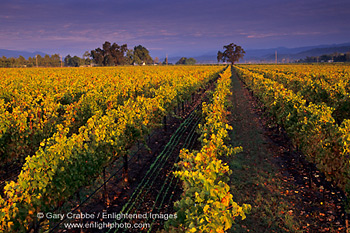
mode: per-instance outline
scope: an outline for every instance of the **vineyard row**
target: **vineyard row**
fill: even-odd
[[[138,89],[116,88],[119,78],[118,73],[114,74],[114,78],[101,78],[96,82],[95,77],[91,77],[90,82],[86,81],[87,91],[78,98],[74,98],[75,95],[68,95],[72,103],[67,103],[73,113],[78,115],[76,105],[92,92],[98,95],[88,99],[93,103],[86,102],[86,106],[97,106],[96,111],[92,111],[85,123],[72,133],[70,126],[61,121],[55,121],[52,134],[42,140],[34,155],[26,157],[26,161],[16,182],[12,181],[4,187],[4,198],[0,198],[0,218],[1,222],[0,229],[6,232],[25,231],[33,227],[37,222],[36,213],[45,212],[52,210],[69,197],[81,187],[87,185],[96,175],[100,173],[104,166],[117,157],[123,156],[136,140],[143,138],[153,128],[160,124],[164,116],[173,110],[180,100],[189,98],[193,92],[212,79],[220,71],[221,67],[194,67],[170,72],[158,73],[140,68],[139,76],[132,79],[128,76],[122,80],[127,83],[135,85],[136,80],[147,80],[147,77],[153,77],[151,84],[143,85],[143,87],[153,85],[148,92],[144,88]],[[4,106],[8,109],[3,113],[9,116],[14,113],[11,109],[11,103],[18,100],[14,97],[12,102],[7,100]],[[39,91],[45,92],[45,89],[34,91],[35,100],[39,97],[46,100]],[[23,117],[24,132],[30,125],[30,119]],[[38,83],[46,82],[43,77],[28,79]],[[72,79],[66,77],[66,87],[75,85],[70,83]],[[57,112],[55,107],[46,113],[53,115]],[[55,81],[60,82],[59,72],[55,72]],[[31,106],[20,111],[24,113],[30,111]],[[41,108],[43,102],[35,101]],[[2,131],[2,136],[6,135],[8,131]],[[63,104],[54,100],[59,107]],[[49,89],[55,89],[54,82]],[[107,95],[114,91],[118,94]],[[15,127],[6,125],[10,130]],[[18,106],[23,107],[24,100]],[[46,95],[50,100],[50,96],[47,91]],[[38,116],[40,122],[44,118]],[[99,106],[105,106],[100,110]],[[45,69],[44,73],[50,71]],[[108,71],[106,68],[101,71]]]
[[[319,169],[325,173],[326,177],[333,180],[338,186],[348,193],[350,192],[350,169],[349,165],[350,145],[350,119],[344,119],[340,125],[338,125],[332,115],[333,109],[322,102],[316,103],[306,101],[300,94],[295,94],[294,92],[275,80],[267,78],[263,75],[257,72],[250,71],[246,68],[236,66],[235,69],[239,76],[260,100],[271,114],[277,119],[277,123],[283,126],[295,145],[305,154],[308,160],[316,164]]]
[[[235,219],[239,216],[244,219],[249,211],[250,205],[243,204],[241,207],[234,201],[228,185],[228,176],[230,172],[229,166],[220,159],[220,157],[233,155],[239,152],[242,148],[232,148],[227,145],[226,141],[229,137],[228,131],[233,128],[227,124],[227,107],[228,95],[230,95],[231,75],[231,67],[227,67],[218,80],[217,86],[210,103],[203,103],[202,111],[205,119],[204,124],[199,126],[202,147],[200,151],[190,151],[186,149],[181,150],[180,155],[181,161],[176,165],[180,168],[174,174],[182,180],[184,192],[181,199],[174,204],[177,211],[177,219],[168,222],[165,230],[179,232],[223,232],[231,227]]]

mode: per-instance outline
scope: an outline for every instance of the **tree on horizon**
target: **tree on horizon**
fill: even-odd
[[[149,53],[149,52],[146,48],[141,45],[139,45],[134,47],[133,56],[134,54],[133,58],[134,58],[133,62],[136,64],[142,65],[143,63],[148,64],[148,65],[153,63],[153,60]]]
[[[91,51],[90,55],[95,63],[96,64],[100,66],[105,66],[124,65],[125,63],[124,58],[127,51],[127,44],[124,44],[120,46],[119,45],[115,43],[111,44],[110,42],[106,41],[102,46],[102,50],[101,48],[97,48],[97,49]]]
[[[218,51],[217,55],[217,59],[219,63],[221,61],[226,62],[230,62],[232,66],[234,63],[239,61],[239,59],[243,58],[243,57],[245,53],[244,49],[240,46],[237,45],[233,43],[231,43],[231,44],[223,46],[224,50],[225,48],[224,52]]]
[[[196,64],[197,61],[193,58],[189,58],[183,57],[179,59],[176,63],[176,65],[192,65]]]

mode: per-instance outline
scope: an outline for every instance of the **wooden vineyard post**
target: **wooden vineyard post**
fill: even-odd
[[[124,181],[127,182],[128,182],[128,157],[126,152],[123,156],[124,162],[123,167],[123,171]]]
[[[34,220],[33,227],[32,228],[32,232],[37,233],[41,232],[40,231],[40,221],[41,223],[40,219],[39,221]]]
[[[140,157],[140,153],[139,152],[141,147],[140,144],[140,140],[138,140],[137,143],[138,147],[137,154],[137,159],[136,163],[139,163]]]
[[[103,183],[104,181],[103,186],[104,186],[103,189],[104,189],[103,194],[104,203],[107,208],[109,207],[109,204],[108,195],[106,181],[106,167],[104,167],[103,172]]]
[[[345,197],[346,202],[344,203],[346,203],[345,212],[345,221],[346,233],[349,233],[349,209],[348,205],[349,201],[348,192],[346,192]]]
[[[311,172],[309,174],[309,187],[312,188],[312,174],[313,176],[312,172]],[[312,168],[310,166],[312,165],[309,165],[310,168]],[[311,169],[309,170],[312,171]]]
[[[167,119],[165,115],[163,118],[164,131],[167,131]]]
[[[79,206],[81,204],[80,191],[78,191],[76,192],[78,203]],[[80,218],[80,224],[83,224],[83,218]],[[80,215],[81,213],[81,211],[79,207],[77,210]],[[80,232],[82,233],[83,231],[83,229],[81,229]]]

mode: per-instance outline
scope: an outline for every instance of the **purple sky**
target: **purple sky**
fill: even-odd
[[[350,42],[350,0],[214,0],[113,0],[60,0],[56,1],[46,0],[0,0],[0,48],[5,49],[33,51],[39,51],[64,55],[68,54],[82,56],[83,53],[102,46],[105,41],[115,42],[119,44],[127,43],[129,48],[141,44],[151,51],[151,56],[199,55],[222,49],[222,46],[232,42],[242,46],[246,49],[279,47],[277,46],[293,47]]]

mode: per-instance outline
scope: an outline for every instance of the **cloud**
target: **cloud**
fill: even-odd
[[[163,30],[165,29],[159,31],[159,33],[160,35],[165,36],[176,36],[180,33],[176,32],[171,32],[168,30]]]
[[[257,39],[271,37],[278,37],[295,36],[307,36],[312,35],[312,36],[316,35],[320,35],[323,33],[321,32],[316,31],[314,32],[290,32],[272,33],[251,33],[253,34],[247,33],[239,33],[245,36],[250,39]]]
[[[6,48],[15,48],[24,50],[28,48],[40,49],[45,48],[58,49],[67,48],[94,49],[105,41],[115,42],[119,44],[126,43],[131,46],[141,44],[150,48],[165,48],[176,51],[182,48],[189,50],[212,49],[233,42],[255,47],[272,45],[296,46],[317,39],[331,40],[347,42],[350,35],[350,2],[345,0],[328,1],[324,0],[295,1],[281,0],[267,0],[263,1],[253,0],[219,0],[215,1],[207,0],[131,0],[115,1],[71,0],[51,1],[44,0],[22,1],[15,0],[2,3],[0,10],[0,44]]]

